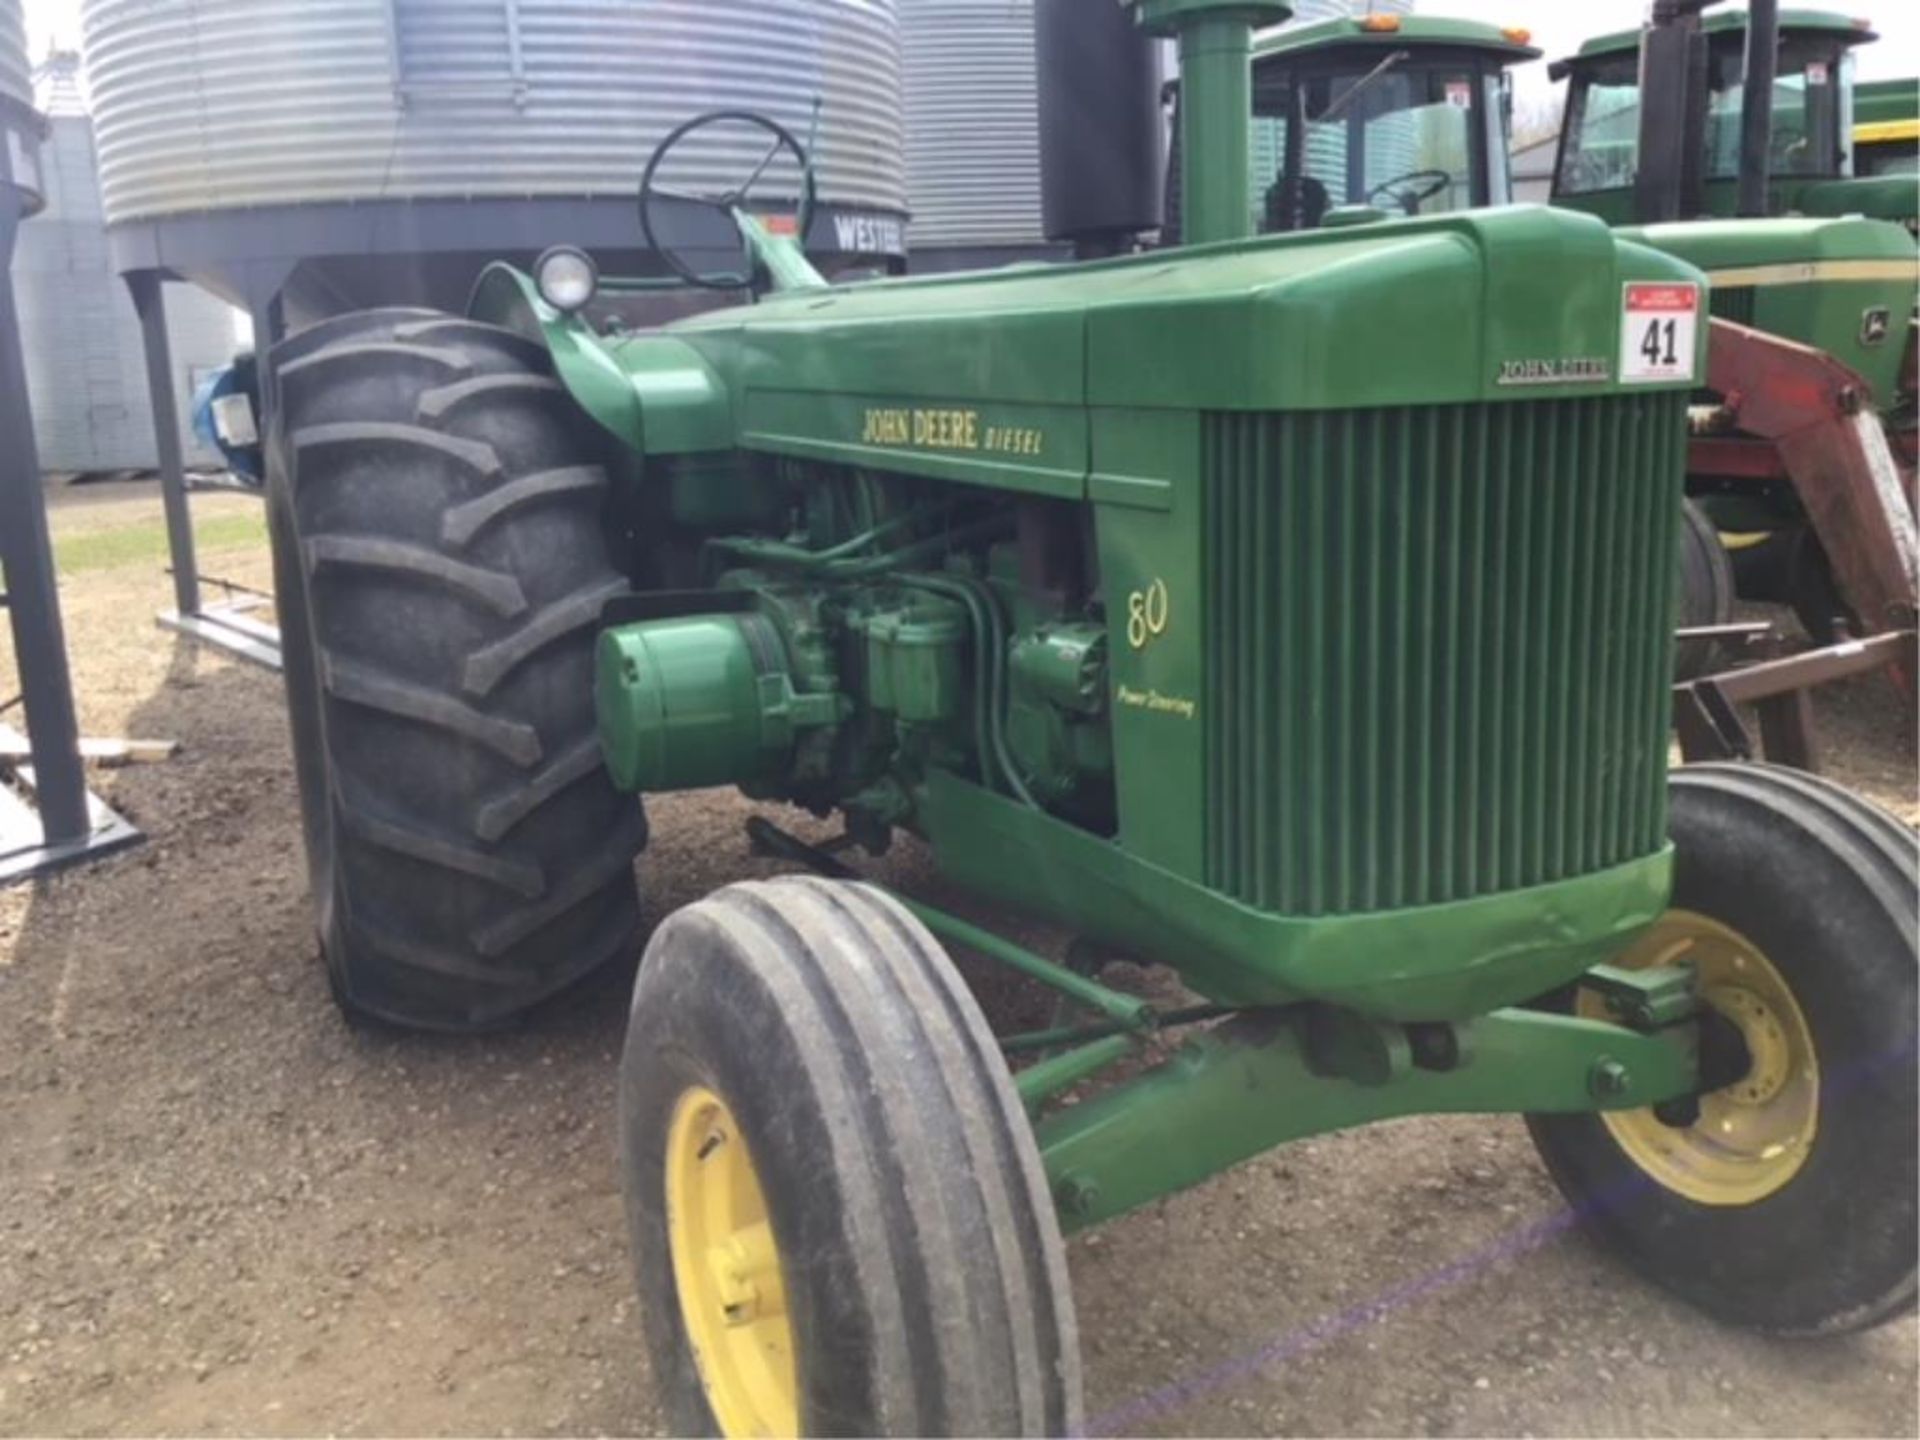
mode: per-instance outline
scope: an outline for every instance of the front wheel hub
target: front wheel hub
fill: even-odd
[[[681,1316],[719,1433],[728,1437],[796,1434],[799,1426],[795,1355],[780,1258],[758,1172],[737,1121],[724,1099],[708,1088],[693,1085],[678,1098],[669,1127],[665,1171],[666,1209],[672,1265]]]
[[[1729,1082],[1698,1097],[1698,1114],[1678,1127],[1651,1109],[1602,1113],[1601,1119],[1622,1151],[1651,1179],[1697,1203],[1720,1206],[1750,1205],[1780,1190],[1798,1172],[1810,1152],[1818,1125],[1819,1071],[1810,1028],[1784,977],[1762,951],[1737,931],[1704,915],[1679,909],[1670,911],[1615,963],[1629,969],[1686,964],[1693,969],[1696,990],[1715,1024],[1737,1034],[1745,1063],[1736,1067],[1702,1066],[1714,1078],[1731,1074]],[[1604,1000],[1583,991],[1578,1011],[1589,1018],[1607,1019]]]

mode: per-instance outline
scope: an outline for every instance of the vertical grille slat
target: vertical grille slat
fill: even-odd
[[[1542,883],[1621,863],[1659,848],[1665,831],[1665,727],[1673,553],[1684,440],[1685,396],[1658,395],[1389,410],[1207,416],[1203,449],[1203,573],[1207,592],[1205,881],[1243,902],[1286,913],[1316,915],[1433,904]]]
[[[1712,317],[1747,326],[1754,325],[1758,290],[1754,286],[1730,287],[1716,285],[1712,288],[1709,300],[1709,309]]]
[[[1430,833],[1431,817],[1440,809],[1439,789],[1451,764],[1451,717],[1442,706],[1435,676],[1445,663],[1440,653],[1446,624],[1442,610],[1448,593],[1441,569],[1445,536],[1440,527],[1440,507],[1435,498],[1413,483],[1415,472],[1433,473],[1439,465],[1440,435],[1431,429],[1422,437],[1417,459],[1409,429],[1408,498],[1420,508],[1420,535],[1417,553],[1417,580],[1408,592],[1417,597],[1413,643],[1418,655],[1418,675],[1404,739],[1410,745],[1425,728],[1434,742],[1434,763],[1424,766],[1409,763],[1405,772],[1412,799],[1410,848],[1413,860],[1409,880],[1410,894],[1425,894],[1436,868],[1444,870],[1450,861],[1450,852],[1442,846],[1433,851],[1414,842],[1413,836]]]

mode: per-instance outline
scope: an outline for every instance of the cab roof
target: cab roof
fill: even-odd
[[[1855,44],[1871,42],[1879,38],[1868,21],[1835,12],[1811,9],[1783,8],[1779,13],[1780,32],[1829,33]],[[1635,29],[1611,33],[1587,40],[1566,64],[1626,52],[1639,52],[1643,31]],[[1703,17],[1702,29],[1708,35],[1745,31],[1748,17],[1745,10],[1712,11]]]
[[[1530,32],[1518,26],[1505,27],[1477,21],[1429,15],[1385,14],[1362,18],[1338,18],[1274,30],[1256,38],[1253,50],[1254,60],[1348,47],[1391,49],[1414,44],[1476,49],[1497,55],[1511,62],[1538,59],[1543,52],[1532,45]]]

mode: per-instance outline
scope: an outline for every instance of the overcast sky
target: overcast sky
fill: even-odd
[[[1455,15],[1529,28],[1550,59],[1569,53],[1588,35],[1638,26],[1647,8],[1646,0],[1554,0],[1416,0],[1416,9],[1434,15]],[[1920,70],[1920,7],[1907,0],[1834,1],[1838,9],[1851,9],[1873,20],[1883,39],[1860,52],[1860,73],[1867,78],[1912,75]],[[78,45],[80,0],[24,0],[32,54],[38,58],[49,44]],[[1521,68],[1516,78],[1523,108],[1541,104],[1550,88],[1544,62]]]

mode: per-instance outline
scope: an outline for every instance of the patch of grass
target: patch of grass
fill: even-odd
[[[73,574],[139,563],[164,563],[168,554],[165,522],[157,520],[61,537],[54,542],[56,567],[61,574]],[[194,528],[197,553],[209,553],[266,545],[267,531],[263,507],[259,512],[209,517],[196,521]]]

